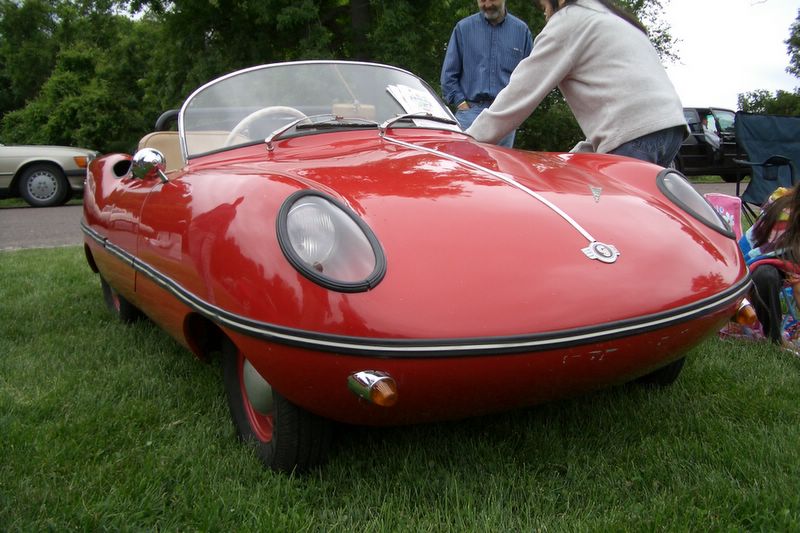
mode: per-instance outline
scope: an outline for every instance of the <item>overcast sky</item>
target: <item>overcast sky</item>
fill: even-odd
[[[765,88],[773,93],[779,89],[791,91],[800,85],[800,79],[784,72],[790,61],[785,42],[789,36],[789,28],[798,15],[800,0],[666,0],[664,8],[664,17],[671,27],[671,35],[678,40],[677,51],[680,58],[679,62],[667,65],[667,71],[685,106],[715,106],[737,110],[737,94]]]

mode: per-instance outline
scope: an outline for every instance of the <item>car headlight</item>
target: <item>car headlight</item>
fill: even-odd
[[[315,191],[300,191],[290,196],[284,203],[279,212],[277,223],[278,240],[283,252],[292,265],[303,275],[324,287],[341,292],[357,292],[369,290],[377,285],[385,275],[386,263],[381,246],[369,227],[349,209],[331,197]]]
[[[673,169],[666,168],[658,175],[657,182],[659,189],[671,200],[685,211],[704,224],[724,235],[735,239],[735,234],[728,224],[708,202],[682,175]]]

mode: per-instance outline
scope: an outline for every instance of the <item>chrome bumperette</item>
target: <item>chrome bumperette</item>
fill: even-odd
[[[347,379],[347,385],[349,390],[359,397],[371,403],[376,403],[374,394],[376,390],[383,386],[388,390],[396,391],[396,384],[393,378],[387,373],[381,371],[371,370],[363,370],[350,375]],[[389,400],[382,406],[392,406],[396,401],[396,394],[392,394]]]

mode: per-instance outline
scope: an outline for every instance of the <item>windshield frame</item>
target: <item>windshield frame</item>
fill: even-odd
[[[203,131],[198,129],[187,130],[187,117],[193,113],[192,104],[198,101],[198,96],[212,94],[207,92],[220,84],[237,77],[278,68],[306,67],[311,66],[336,66],[373,68],[384,72],[391,71],[403,77],[410,77],[418,87],[414,87],[420,92],[424,91],[424,104],[430,106],[435,116],[452,120],[453,126],[439,121],[419,119],[409,123],[405,127],[440,129],[462,132],[452,112],[425,80],[406,70],[391,65],[369,62],[330,60],[306,60],[258,65],[228,73],[204,84],[190,94],[181,107],[178,116],[178,128],[181,151],[186,161],[205,155],[266,142],[284,138],[307,135],[312,135],[331,132],[330,128],[316,129],[312,127],[298,129],[293,126],[288,128],[277,128],[262,137],[254,137],[239,143],[227,145],[223,144],[204,151],[190,148],[188,138],[190,131]],[[386,85],[386,91],[403,107],[403,102]],[[347,129],[347,119],[355,117],[343,116],[342,131]],[[376,130],[378,124],[385,120],[375,120]],[[363,130],[364,126],[349,128]],[[221,105],[220,110],[224,111],[225,107]],[[348,83],[343,78],[344,86]],[[272,135],[280,130],[277,135]]]

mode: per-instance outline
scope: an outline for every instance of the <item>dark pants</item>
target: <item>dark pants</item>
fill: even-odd
[[[686,126],[676,126],[648,134],[623,144],[610,152],[612,154],[631,157],[657,164],[664,167],[668,167],[676,157],[686,133]]]
[[[474,121],[482,111],[490,106],[491,102],[487,101],[485,102],[468,102],[471,108],[464,110],[457,110],[455,116],[463,130],[465,130],[471,126]],[[514,130],[498,142],[497,145],[512,148],[514,143],[516,130]]]
[[[752,271],[753,288],[751,292],[751,300],[756,312],[757,317],[762,326],[765,336],[774,343],[781,343],[782,337],[781,329],[782,321],[782,315],[780,297],[781,290],[783,286],[783,276],[780,270],[771,265],[760,265]]]

